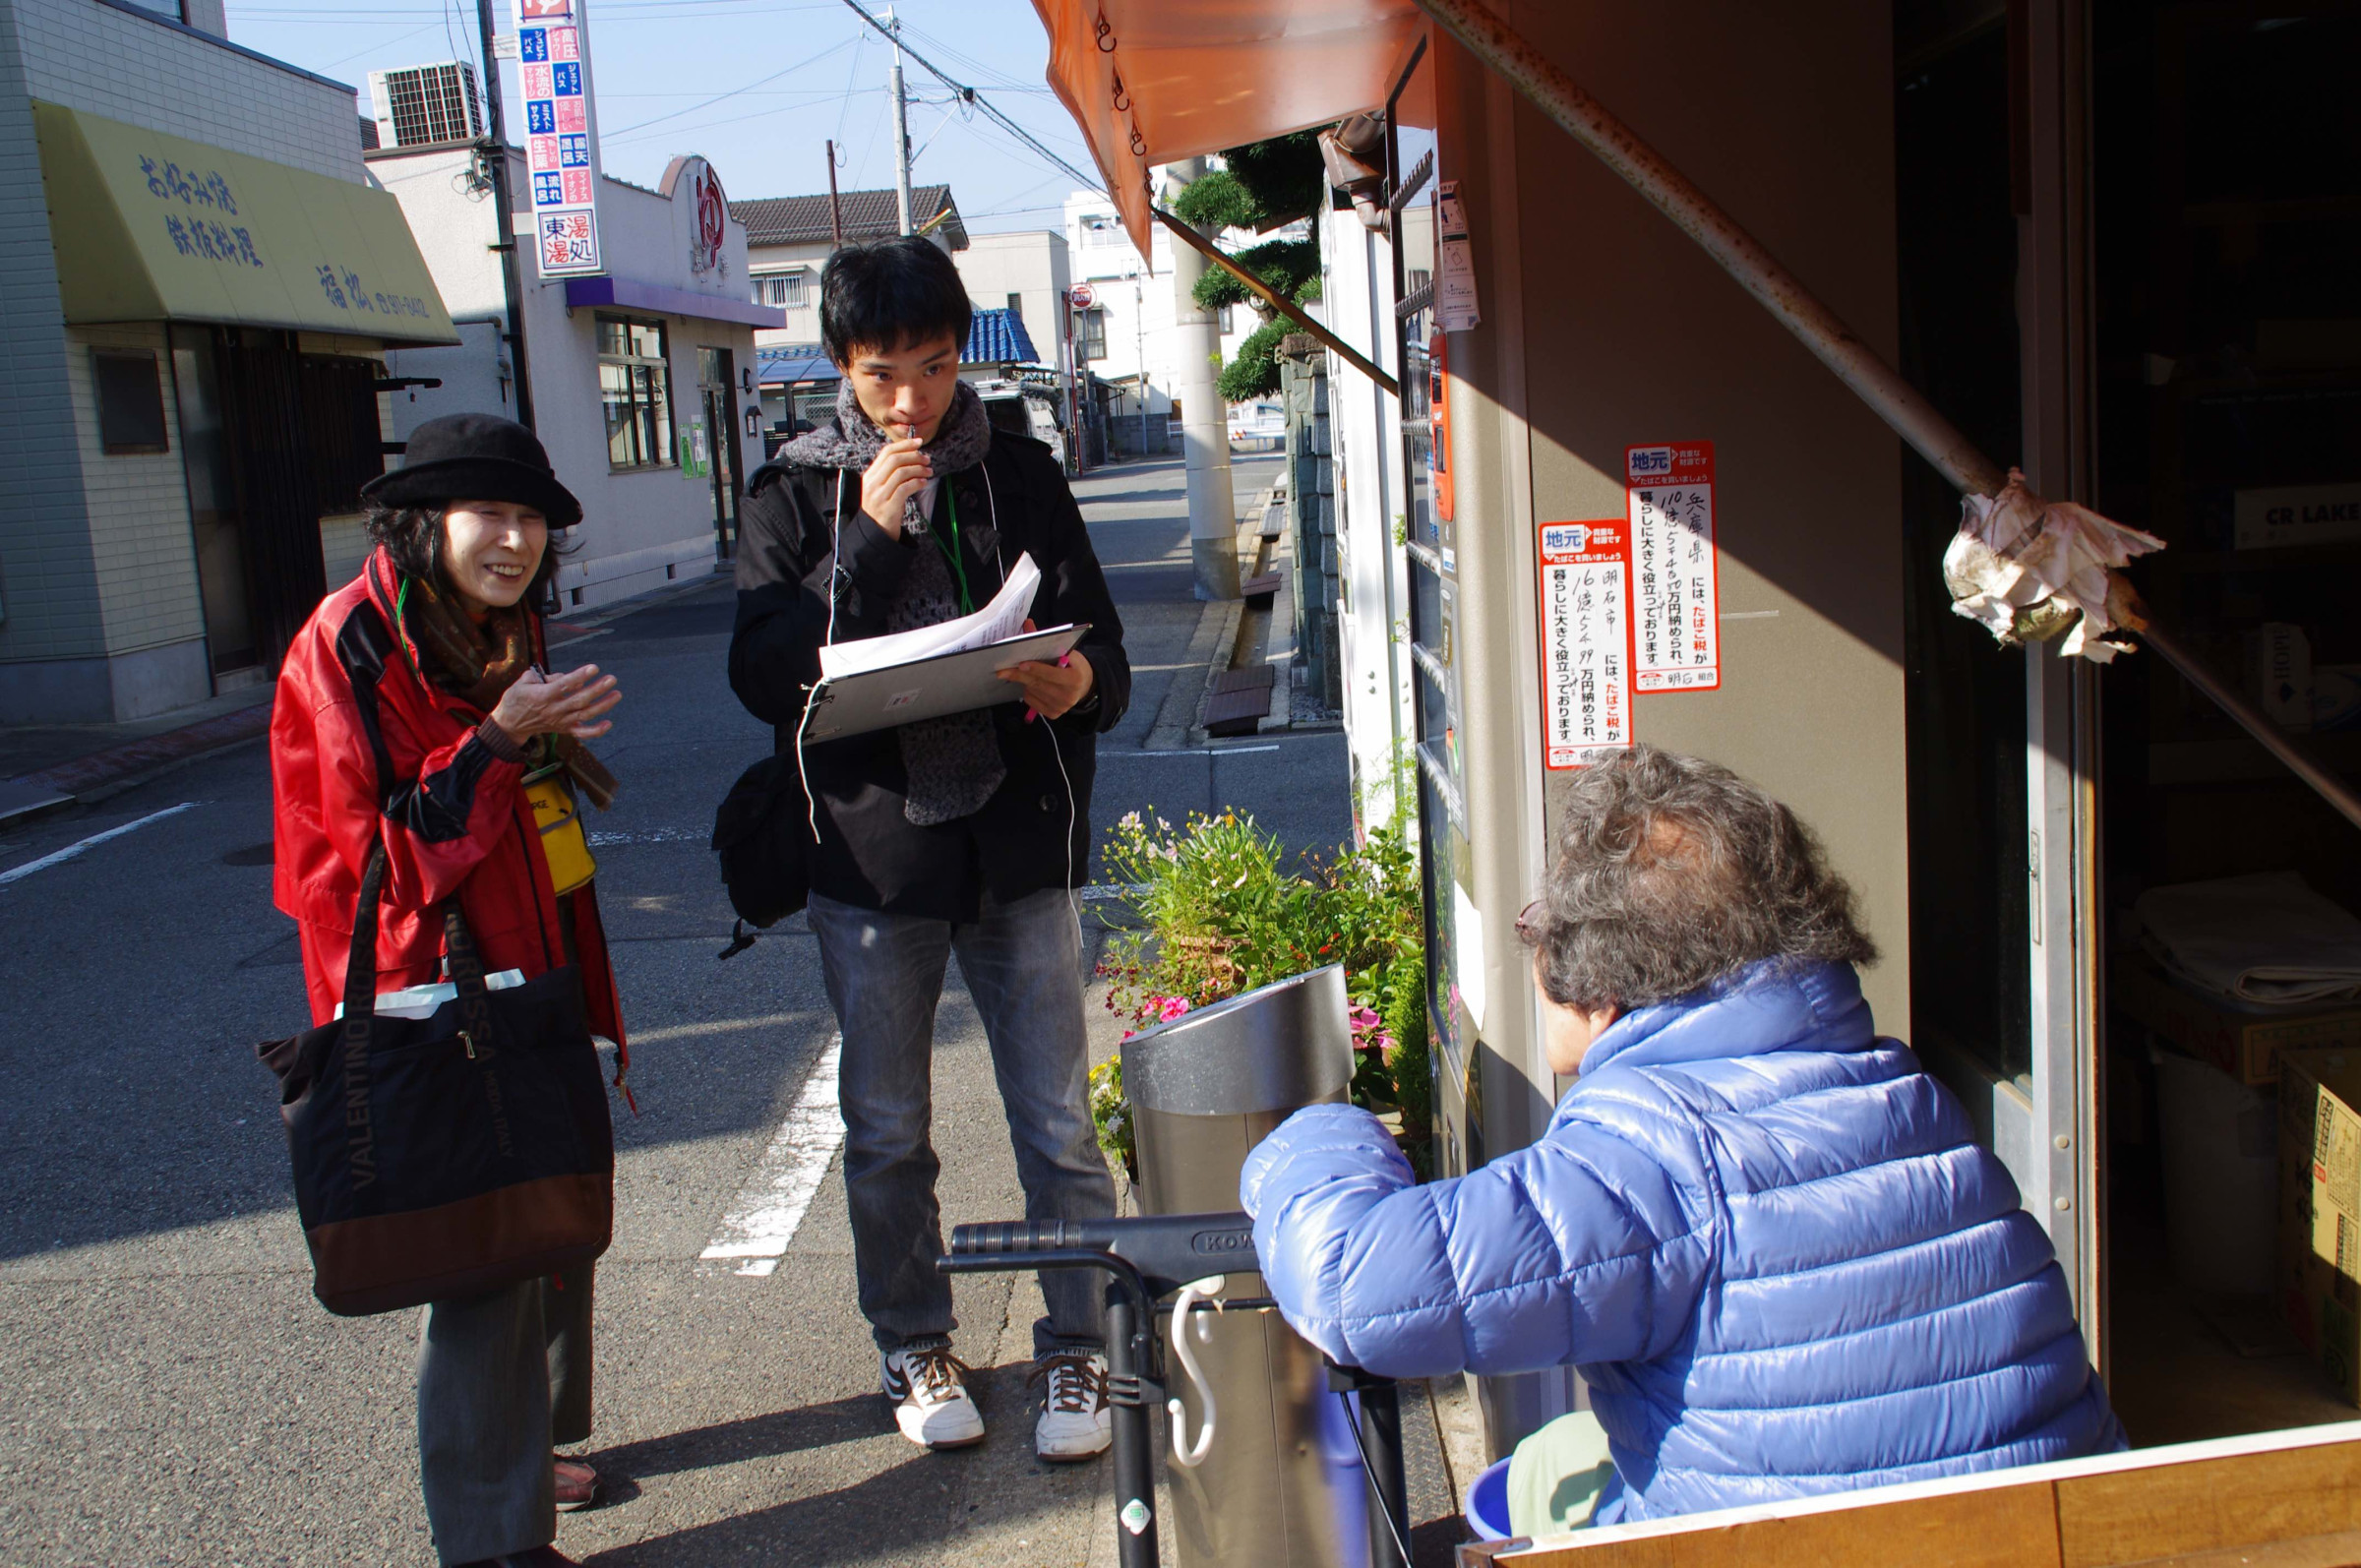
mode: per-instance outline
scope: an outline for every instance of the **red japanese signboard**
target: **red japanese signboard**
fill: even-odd
[[[1713,690],[1720,686],[1719,653],[1718,565],[1714,513],[1714,449],[1710,441],[1628,447],[1627,451],[1627,503],[1635,595],[1636,691],[1646,693]]]
[[[1538,533],[1544,748],[1545,767],[1556,770],[1583,766],[1632,745],[1632,676],[1634,664],[1630,533],[1624,518],[1544,524]]]

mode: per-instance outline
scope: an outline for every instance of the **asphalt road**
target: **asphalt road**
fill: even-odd
[[[208,760],[83,812],[5,834],[0,916],[0,1565],[420,1565],[433,1561],[416,1488],[410,1314],[340,1320],[313,1303],[272,1085],[252,1047],[306,1021],[292,927],[272,908],[268,759],[259,745]],[[769,737],[736,705],[723,677],[731,598],[721,577],[626,615],[558,654],[618,673],[626,698],[601,752],[625,785],[615,811],[596,820],[599,884],[634,1042],[637,1117],[617,1107],[619,1227],[597,1276],[598,1431],[587,1448],[619,1484],[609,1506],[561,1520],[560,1547],[598,1564],[1027,1564],[1112,1561],[1104,1466],[1047,1467],[1032,1458],[1025,1371],[1037,1292],[1002,1276],[959,1284],[960,1353],[979,1367],[991,1441],[959,1455],[926,1455],[898,1438],[877,1391],[875,1356],[856,1308],[842,1186],[831,1165],[771,1273],[698,1258],[799,1155],[782,1131],[833,1036],[810,936],[784,927],[727,964],[714,961],[731,922],[705,844],[714,803]],[[1197,622],[1178,464],[1115,468],[1077,487],[1125,618],[1137,682],[1130,715],[1103,744],[1094,825],[1133,809],[1245,808],[1299,849],[1331,849],[1351,831],[1342,737],[1329,733],[1176,755],[1139,750]],[[936,1121],[945,1221],[1016,1216],[1022,1205],[981,1032],[955,974],[938,1021]],[[1239,464],[1241,507],[1276,466]],[[25,871],[55,851],[129,825],[71,859]],[[1115,1022],[1094,1007],[1102,1051],[1113,1049]]]

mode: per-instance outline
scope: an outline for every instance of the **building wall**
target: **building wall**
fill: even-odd
[[[754,367],[754,331],[742,325],[636,310],[612,313],[666,323],[676,451],[674,462],[661,468],[615,472],[609,464],[596,340],[597,308],[569,309],[563,280],[542,280],[528,260],[523,287],[526,355],[538,434],[560,478],[583,505],[584,518],[556,580],[567,608],[588,608],[710,569],[716,551],[710,481],[689,473],[679,460],[691,421],[701,417],[697,352],[700,346],[731,349],[736,371]],[[373,155],[370,170],[399,202],[464,340],[456,347],[400,350],[387,357],[394,375],[442,377],[445,386],[394,393],[388,426],[398,441],[426,419],[469,409],[515,414],[513,394],[503,401],[505,294],[497,255],[487,249],[498,227],[489,196],[477,201],[462,189],[470,154],[463,148]],[[746,300],[749,266],[742,225],[730,222],[720,270],[698,277],[689,266],[689,203],[609,178],[600,189],[600,239],[612,276],[708,293],[737,305]],[[511,156],[512,180],[521,189],[525,177],[520,155]],[[743,443],[742,428],[706,436]]]
[[[808,276],[806,306],[785,308],[787,320],[783,329],[757,329],[756,342],[766,347],[775,344],[812,344],[821,341],[817,308],[819,276],[831,247],[824,241],[813,244],[749,247],[746,266],[750,276],[803,269]]]
[[[1454,852],[1471,912],[1456,945],[1482,963],[1485,1009],[1477,1050],[1485,1151],[1496,1155],[1538,1135],[1558,1088],[1542,1056],[1539,1007],[1512,919],[1544,874],[1571,774],[1543,768],[1536,545],[1542,523],[1624,516],[1623,457],[1628,445],[1706,440],[1716,445],[1722,686],[1715,692],[1638,695],[1633,714],[1640,741],[1724,762],[1788,803],[1820,835],[1887,960],[1863,976],[1880,1030],[1908,1038],[1908,916],[1901,610],[1901,452],[1897,438],[1683,234],[1447,37],[1434,45],[1440,178],[1461,183],[1483,323],[1450,338],[1452,466],[1457,499],[1455,671],[1460,691],[1469,840]],[[1564,64],[1797,272],[1872,344],[1891,355],[1897,331],[1890,18],[1878,0],[1810,0],[1758,14],[1694,0],[1607,12],[1516,0],[1505,16],[1545,57]],[[1678,93],[1660,92],[1669,59],[1680,61]]]
[[[105,650],[95,567],[82,490],[81,457],[68,382],[66,337],[30,98],[24,9],[12,0],[0,0],[0,662],[102,658]],[[0,721],[33,716],[22,672],[0,682],[15,694],[0,697]]]
[[[1072,281],[1092,284],[1096,307],[1107,311],[1106,354],[1085,367],[1108,381],[1137,375],[1145,367],[1148,384],[1147,407],[1152,416],[1170,411],[1177,359],[1176,305],[1171,236],[1160,228],[1153,233],[1148,270],[1116,217],[1113,205],[1095,194],[1079,193],[1066,199],[1065,224]],[[1231,330],[1222,334],[1221,351],[1226,363],[1261,321],[1250,307],[1236,306],[1231,311]],[[1136,417],[1140,410],[1136,392],[1121,389],[1113,406],[1114,418]],[[1232,252],[1264,237],[1226,232],[1220,242]]]
[[[1901,446],[1891,430],[1684,235],[1528,106],[1514,109],[1518,249],[1526,282],[1526,388],[1536,522],[1623,513],[1622,455],[1627,443],[1714,440],[1723,674],[1718,692],[1640,695],[1633,713],[1640,740],[1723,760],[1786,802],[1822,835],[1888,960],[1863,977],[1881,1029],[1907,1038],[1908,917],[1903,684]],[[1705,0],[1673,0],[1612,21],[1584,10],[1520,4],[1517,25],[1559,61],[1580,61],[1585,83],[1726,209],[1890,362],[1899,359],[1890,10],[1881,0],[1802,0],[1777,11],[1735,12]],[[1649,91],[1670,50],[1683,61],[1678,104]]]
[[[353,90],[149,18],[83,0],[0,0],[0,664],[15,664],[0,699],[0,719],[128,717],[200,700],[211,694],[177,445],[163,456],[98,457],[88,348],[117,329],[71,333],[63,324],[30,100],[39,99],[344,179],[362,179]],[[196,26],[219,31],[218,5],[197,9]]]
[[[1064,235],[1050,231],[1025,231],[1012,233],[972,235],[967,249],[952,255],[972,302],[980,307],[1006,308],[1010,294],[1018,295],[1021,318],[1041,363],[1062,372],[1066,369],[1059,298],[1071,283],[1069,248]]]
[[[66,328],[68,383],[84,480],[106,642],[110,651],[120,653],[204,636],[167,331],[162,323]],[[98,425],[92,350],[99,347],[148,349],[157,354],[169,450],[161,453],[104,453]]]
[[[17,21],[27,60],[27,86],[32,97],[345,180],[363,179],[355,89],[91,0],[6,0]]]

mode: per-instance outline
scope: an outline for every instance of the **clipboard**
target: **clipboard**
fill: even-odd
[[[825,741],[1022,699],[1022,687],[999,680],[998,673],[1026,661],[1053,662],[1070,651],[1090,628],[1087,622],[1028,633],[975,649],[943,653],[821,682],[802,733],[806,742]]]

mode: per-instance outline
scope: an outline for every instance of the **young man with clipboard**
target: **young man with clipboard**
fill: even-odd
[[[953,1352],[950,1285],[934,1267],[941,1248],[930,1129],[932,1029],[949,955],[954,951],[989,1037],[1030,1218],[1078,1220],[1112,1215],[1114,1192],[1088,1111],[1079,931],[1070,892],[1087,874],[1095,738],[1120,720],[1130,692],[1120,619],[1063,473],[1044,443],[995,430],[957,369],[972,310],[949,256],[925,239],[907,237],[838,250],[822,276],[821,328],[842,378],[835,416],[750,477],[737,563],[738,612],[728,667],[734,692],[797,760],[814,829],[808,910],[842,1037],[840,1099],[847,1129],[845,1168],[861,1304],[881,1355],[881,1382],[903,1435],[929,1448],[973,1444],[985,1430]],[[1042,573],[1031,621],[1089,627],[1067,657],[1002,671],[1011,702],[820,742],[806,735],[824,644],[935,626],[989,604],[1021,555]],[[1048,1316],[1035,1325],[1036,1378],[1046,1386],[1035,1447],[1046,1460],[1089,1459],[1110,1443],[1098,1283],[1069,1270],[1041,1276]]]

